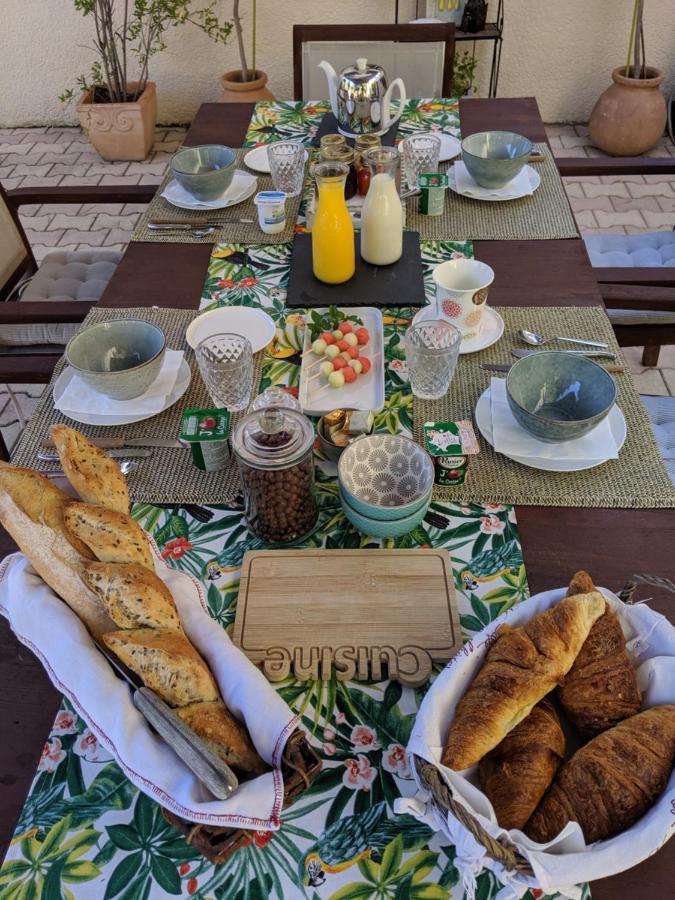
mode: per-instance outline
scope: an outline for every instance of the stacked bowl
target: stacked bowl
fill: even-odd
[[[434,480],[433,462],[424,449],[406,437],[384,433],[376,433],[355,439],[341,454],[338,465],[338,473],[341,504],[346,517],[360,531],[372,537],[391,538],[405,535],[420,524],[430,504]]]

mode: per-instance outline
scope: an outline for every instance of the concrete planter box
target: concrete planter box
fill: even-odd
[[[109,161],[137,161],[146,159],[152,148],[157,111],[156,87],[154,82],[147,82],[145,89],[137,101],[121,103],[102,103],[92,102],[93,89],[84,93],[77,107],[81,125],[93,145],[102,158]],[[137,84],[132,82],[128,86],[128,91],[133,91]]]

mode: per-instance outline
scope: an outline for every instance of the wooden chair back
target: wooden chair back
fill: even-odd
[[[452,89],[455,40],[455,25],[447,23],[416,24],[386,24],[308,25],[297,24],[293,26],[293,60],[294,96],[296,100],[307,99],[319,100],[329,95],[325,84],[320,96],[306,96],[304,72],[312,44],[317,44],[320,52],[316,62],[325,57],[337,71],[354,62],[358,56],[366,56],[374,62],[384,65],[390,81],[400,74],[406,82],[405,73],[397,70],[395,59],[397,50],[408,49],[414,56],[412,61],[413,71],[418,69],[423,62],[421,44],[437,45],[440,74],[440,94],[445,97],[450,96]],[[394,69],[385,63],[383,54],[391,55],[392,45],[411,44],[411,48],[394,48]],[[432,96],[439,89],[431,85],[424,93],[416,89],[415,96]],[[355,44],[353,51],[346,47],[337,52],[336,44]],[[434,54],[430,52],[430,60],[433,64]],[[372,52],[366,45],[372,45]]]
[[[7,194],[0,183],[0,300],[4,300],[24,274],[30,273],[36,270],[37,265],[28,241],[17,214],[8,201]]]

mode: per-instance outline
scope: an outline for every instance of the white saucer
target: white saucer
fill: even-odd
[[[266,145],[261,145],[250,150],[244,157],[244,162],[246,166],[254,171],[267,174],[271,172]],[[308,157],[307,151],[305,149],[304,160],[307,161]]]
[[[447,172],[449,188],[460,195],[471,199],[475,199],[492,202],[503,202],[530,196],[530,193],[513,193],[509,191],[508,185],[500,189],[489,189],[483,188],[478,185],[470,191],[459,191],[456,184],[453,166]],[[535,191],[541,185],[541,177],[538,172],[530,165],[526,165],[525,170],[528,176],[532,191]]]
[[[441,162],[447,161],[456,157],[461,153],[461,142],[456,138],[451,135],[441,132],[432,132],[435,134],[441,139],[441,146],[439,160]]]
[[[504,331],[504,321],[499,313],[492,307],[486,306],[482,316],[479,334],[474,337],[462,340],[459,353],[462,355],[476,352],[491,346],[500,339]],[[420,309],[413,318],[412,324],[417,324],[422,321],[437,319],[436,304],[432,303]]]
[[[521,457],[513,455],[503,454],[509,458],[525,466],[539,470],[557,472],[568,472],[579,471],[592,468],[607,462],[611,457],[593,461],[573,460],[556,460],[533,457]],[[490,387],[480,396],[475,409],[475,418],[477,426],[485,440],[494,448],[492,430],[491,397]],[[625,442],[627,431],[626,420],[620,408],[615,404],[608,415],[607,420],[619,452]]]
[[[241,203],[253,194],[257,188],[257,178],[241,170],[236,170],[234,180],[221,197],[214,201],[202,202],[191,197],[178,183],[175,179],[169,182],[161,195],[165,199],[173,206],[182,209],[196,211],[206,211],[227,208]]]
[[[104,426],[116,426],[138,422],[158,415],[178,401],[186,391],[190,383],[192,370],[184,358],[179,368],[176,381],[172,390],[167,396],[161,409],[154,413],[138,415],[116,416],[105,416],[92,413],[79,413],[75,415],[69,413],[67,417],[81,424]],[[74,374],[74,370],[68,365],[56,380],[53,387],[53,396],[55,405],[63,394]]]
[[[254,354],[266,347],[275,335],[275,324],[271,317],[260,308],[241,306],[225,306],[205,312],[191,322],[186,331],[186,339],[191,348],[195,349],[200,342],[209,335],[227,333],[240,335],[250,340]]]

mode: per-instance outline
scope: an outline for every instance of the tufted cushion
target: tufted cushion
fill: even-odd
[[[673,484],[675,484],[675,397],[665,397],[645,395],[641,395],[641,399],[649,415],[658,446]]]
[[[56,251],[47,255],[21,295],[21,301],[82,301],[95,302],[100,298],[122,256],[122,252],[110,250],[72,251]],[[78,323],[25,324],[5,325],[0,330],[0,346],[30,346],[44,344],[65,345],[80,327]]]
[[[607,312],[609,318],[613,325],[641,325],[645,324],[656,325],[675,324],[675,311],[657,311],[646,309],[608,309]]]
[[[592,234],[583,236],[591,263],[595,267],[675,267],[675,231],[661,231],[627,235],[605,234]]]

